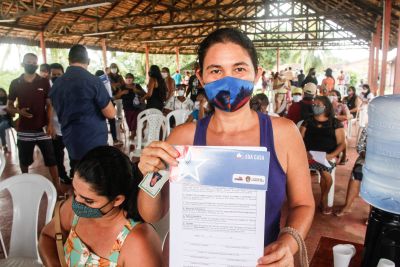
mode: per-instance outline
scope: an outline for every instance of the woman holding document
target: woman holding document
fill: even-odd
[[[314,211],[314,204],[305,148],[298,130],[292,122],[283,118],[271,118],[266,115],[252,111],[249,104],[254,85],[262,75],[262,68],[258,66],[258,61],[256,51],[250,39],[238,30],[228,28],[217,30],[209,35],[200,45],[198,51],[198,57],[200,68],[196,74],[199,80],[204,87],[210,104],[216,108],[214,114],[201,120],[197,124],[190,123],[179,126],[171,133],[166,142],[154,142],[144,149],[138,166],[144,175],[150,172],[156,172],[166,168],[165,164],[176,166],[179,154],[171,145],[222,146],[262,146],[267,148],[270,153],[269,174],[267,201],[265,217],[264,255],[253,266],[294,266],[293,256],[299,249],[297,243],[292,234],[284,233],[280,234],[280,212],[285,199],[288,199],[289,210],[286,225],[292,227],[303,239],[307,234],[312,222]],[[169,211],[169,186],[167,182],[160,193],[154,199],[141,190],[138,197],[138,203],[139,211],[146,222],[157,222]]]
[[[314,101],[313,110],[314,116],[304,121],[300,129],[300,131],[303,137],[307,151],[311,151],[326,152],[326,159],[329,165],[327,166],[313,158],[313,156],[308,152],[310,169],[317,170],[321,175],[321,181],[320,185],[321,189],[321,194],[320,209],[324,215],[328,215],[332,213],[332,208],[328,207],[328,197],[329,191],[333,183],[331,173],[335,166],[336,166],[335,159],[346,147],[345,138],[345,134],[342,123],[336,118],[332,103],[330,101],[327,96],[317,96]]]

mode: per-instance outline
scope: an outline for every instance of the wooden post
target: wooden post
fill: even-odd
[[[382,41],[382,57],[381,66],[380,87],[380,96],[384,95],[385,91],[386,82],[387,62],[387,55],[389,47],[390,26],[391,18],[391,0],[385,0],[384,9],[384,20],[383,24]]]
[[[42,53],[43,63],[47,63],[46,50],[45,42],[44,37],[44,32],[41,32],[40,35],[40,45]]]
[[[397,54],[396,59],[395,72],[394,81],[393,94],[400,94],[400,21],[399,19],[398,36]]]
[[[374,66],[375,47],[375,36],[374,32],[371,36],[371,41],[369,53],[369,59],[368,76],[368,84],[372,87],[373,82]]]
[[[375,65],[374,70],[372,87],[373,87],[373,91],[374,95],[377,95],[378,89],[379,67],[379,54],[381,46],[381,42],[380,41],[381,37],[382,25],[382,19],[379,19],[377,26],[375,37]]]
[[[106,39],[102,39],[101,42],[102,52],[103,64],[104,70],[106,69],[108,65],[107,62],[107,54]]]
[[[146,77],[146,81],[150,80],[149,79],[149,74],[148,74],[150,66],[149,65],[149,48],[146,44],[145,49],[145,61]]]
[[[176,64],[177,68],[176,70],[180,72],[180,68],[179,55],[179,47],[175,47],[176,57]]]
[[[276,64],[276,72],[279,72],[280,55],[280,51],[279,47],[277,47],[276,62],[277,66]]]

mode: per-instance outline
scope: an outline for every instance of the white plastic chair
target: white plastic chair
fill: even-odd
[[[2,248],[6,257],[15,258],[28,258],[40,262],[40,259],[38,251],[38,234],[37,236],[39,208],[41,200],[44,193],[46,193],[48,202],[46,211],[45,224],[46,224],[51,220],[57,197],[57,193],[55,188],[51,182],[46,178],[37,174],[20,174],[6,179],[0,182],[0,192],[6,189],[8,190],[11,196],[13,205],[13,216],[11,236],[9,253],[7,255],[2,237],[0,235]]]
[[[132,152],[132,156],[139,157],[141,152],[142,147],[146,146],[152,142],[152,141],[165,140],[166,136],[166,118],[161,114],[154,114],[150,115],[147,115],[138,120],[138,125],[136,134],[137,138],[137,144],[134,151]],[[145,124],[148,130],[146,136],[143,136],[143,128]]]
[[[149,108],[151,109],[148,109],[141,111],[138,115],[137,119],[139,120],[145,116],[151,115],[154,114],[163,115],[163,114],[160,110],[153,108]]]
[[[167,136],[169,135],[171,131],[171,127],[170,122],[171,117],[174,117],[175,121],[175,126],[177,126],[184,123],[187,119],[191,112],[191,111],[183,109],[179,109],[177,110],[172,111],[166,116],[167,130]]]
[[[2,144],[7,146],[10,152],[13,152],[13,150],[16,150],[17,144],[17,134],[15,129],[11,127],[9,128],[7,128],[5,132],[6,134],[6,144]]]

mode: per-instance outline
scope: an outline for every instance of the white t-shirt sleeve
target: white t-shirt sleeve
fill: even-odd
[[[194,104],[192,100],[188,98],[187,99],[187,105],[186,109],[192,111],[194,107]]]
[[[175,110],[174,105],[174,97],[171,97],[166,103],[164,108],[170,110]]]

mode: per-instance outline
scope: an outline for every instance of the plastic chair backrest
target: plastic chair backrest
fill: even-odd
[[[51,182],[46,178],[37,174],[20,174],[6,179],[0,182],[0,192],[7,189],[11,195],[13,208],[13,219],[9,253],[9,257],[25,257],[40,260],[38,249],[38,219],[40,203],[44,192],[47,196],[47,205],[45,223],[46,224],[51,220],[57,197],[57,193],[55,188]]]
[[[184,123],[187,119],[191,112],[191,111],[183,109],[179,109],[171,112],[166,116],[167,130],[167,136],[169,135],[171,131],[171,127],[170,122],[171,117],[174,117],[175,121],[175,126],[177,126]]]
[[[284,99],[279,109],[279,110],[276,111],[277,114],[280,114],[286,110],[287,106],[287,101],[285,97]]]
[[[165,140],[166,136],[166,118],[161,114],[151,114],[153,115],[149,115],[145,116],[138,120],[137,135],[138,140],[137,147],[139,150],[144,146],[145,146],[153,141],[157,141],[160,140],[160,132],[161,134],[161,140]],[[148,130],[147,134],[146,143],[143,142],[143,128],[145,124]]]
[[[2,175],[6,164],[6,161],[4,153],[0,152],[0,176]]]
[[[153,108],[149,108],[151,109],[147,109],[142,111],[138,114],[137,120],[139,120],[144,117],[150,115],[154,114],[163,115],[163,114],[160,110]]]
[[[300,128],[302,125],[304,121],[305,120],[302,120],[300,121],[296,124],[298,129],[300,129]]]

